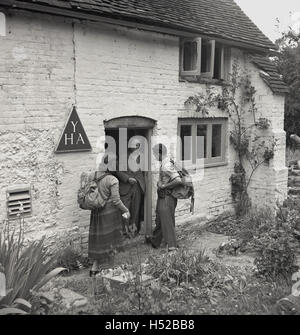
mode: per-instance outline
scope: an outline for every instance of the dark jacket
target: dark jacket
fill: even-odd
[[[122,196],[127,194],[130,190],[132,185],[128,182],[129,178],[135,178],[137,181],[141,189],[143,194],[145,193],[146,189],[145,177],[142,171],[133,172],[131,171],[118,171],[114,173],[119,180],[121,182],[119,183],[120,191],[120,195]]]

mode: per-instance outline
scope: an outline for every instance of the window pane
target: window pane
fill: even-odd
[[[209,40],[204,40],[203,38],[202,42],[201,59],[201,72],[203,73],[210,72],[211,66],[211,54],[212,50],[211,49],[211,45],[209,42]]]
[[[200,159],[207,158],[207,125],[198,125],[197,128],[197,159]]]
[[[188,125],[182,125],[180,129],[181,145],[181,159],[182,161],[191,160],[192,158],[192,126]]]
[[[222,69],[222,46],[218,44],[216,44],[215,51],[215,61],[214,70],[214,74],[213,78],[216,79],[221,79]]]
[[[212,156],[213,158],[222,156],[221,147],[222,149],[222,125],[213,125],[212,128]]]
[[[186,71],[192,71],[197,69],[197,60],[198,56],[197,51],[197,42],[185,42],[183,48],[184,48],[183,53],[183,70]]]

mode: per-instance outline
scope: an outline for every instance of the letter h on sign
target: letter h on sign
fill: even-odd
[[[62,134],[55,152],[57,153],[76,152],[87,151],[91,151],[92,149],[89,141],[79,117],[75,107],[73,107],[72,111],[65,126],[64,130]]]

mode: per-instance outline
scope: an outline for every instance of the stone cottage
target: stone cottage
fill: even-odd
[[[32,238],[64,236],[87,243],[89,213],[78,208],[76,196],[81,172],[95,169],[98,154],[103,150],[98,139],[108,134],[118,139],[119,129],[128,128],[128,136],[142,135],[149,139],[152,135],[169,137],[178,135],[195,137],[198,133],[205,138],[205,149],[201,156],[191,147],[189,160],[193,162],[200,158],[204,163],[204,174],[195,185],[195,219],[214,216],[233,209],[230,178],[233,172],[236,153],[230,144],[229,136],[232,125],[230,119],[219,109],[212,106],[207,116],[185,107],[185,101],[191,96],[206,91],[209,86],[219,93],[227,82],[234,60],[251,75],[251,81],[256,90],[256,104],[258,117],[270,119],[271,123],[269,133],[276,141],[274,157],[269,164],[256,171],[250,186],[250,193],[253,203],[260,206],[275,205],[285,199],[287,192],[287,170],[285,166],[284,99],[286,88],[267,57],[274,54],[276,47],[251,21],[232,0],[183,0],[179,1],[151,0],[0,0],[0,223],[7,221],[13,226],[21,210],[25,216],[25,230]],[[155,207],[157,174],[148,172],[147,177],[147,192],[144,206],[146,233],[151,233]],[[78,114],[82,138],[73,130],[77,138],[72,138],[72,128],[67,138],[73,146],[70,150],[57,150],[72,111]],[[181,201],[177,211],[178,217],[186,218],[190,216],[186,201]]]

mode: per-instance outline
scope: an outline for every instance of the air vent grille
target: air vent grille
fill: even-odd
[[[24,188],[12,189],[7,191],[7,206],[8,218],[13,219],[18,217],[21,215],[27,215],[31,214],[32,208],[31,195],[30,191],[30,187],[26,187]]]

